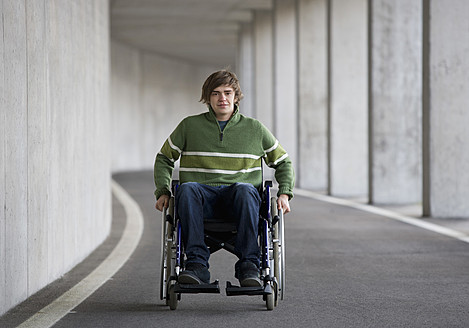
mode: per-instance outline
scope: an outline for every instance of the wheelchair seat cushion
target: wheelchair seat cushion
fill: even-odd
[[[235,222],[223,221],[217,221],[211,220],[209,221],[205,220],[204,223],[204,229],[205,231],[214,232],[236,232],[237,227]]]

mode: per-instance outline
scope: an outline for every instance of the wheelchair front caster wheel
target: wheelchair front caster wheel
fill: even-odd
[[[278,304],[278,285],[274,277],[274,280],[270,283],[272,288],[272,293],[263,296],[264,301],[266,301],[266,306],[269,311],[274,309]]]
[[[270,311],[274,309],[274,293],[273,293],[266,295],[266,304],[267,310],[269,310]]]
[[[173,285],[171,285],[169,289],[169,306],[171,310],[176,310],[178,305],[178,295],[174,292],[175,286]]]
[[[278,283],[275,281],[273,281],[273,289],[274,301],[274,305],[275,307],[278,306],[279,295],[278,288]]]

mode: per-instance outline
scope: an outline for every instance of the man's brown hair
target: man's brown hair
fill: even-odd
[[[202,93],[201,97],[199,101],[205,104],[210,104],[210,97],[213,90],[220,86],[225,85],[232,87],[235,93],[235,105],[239,104],[239,102],[244,96],[240,88],[239,81],[235,73],[229,71],[225,69],[213,73],[207,78],[202,87]]]

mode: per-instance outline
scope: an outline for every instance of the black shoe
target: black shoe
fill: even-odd
[[[240,264],[239,269],[234,276],[239,280],[241,287],[261,287],[262,285],[260,278],[259,269],[255,263],[249,261],[245,261]]]
[[[201,284],[205,283],[208,284],[210,280],[210,273],[207,267],[199,263],[187,263],[185,270],[180,273],[178,280],[179,284]]]

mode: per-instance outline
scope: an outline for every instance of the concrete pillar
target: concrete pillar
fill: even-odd
[[[28,275],[27,250],[28,227],[27,222],[28,215],[27,206],[27,181],[28,177],[27,148],[27,92],[26,23],[26,16],[25,1],[10,0],[3,2],[3,31],[4,47],[2,64],[4,68],[4,103],[1,108],[5,119],[5,137],[2,141],[5,148],[5,159],[4,166],[5,172],[4,197],[5,215],[4,219],[5,229],[4,234],[1,239],[5,246],[4,262],[0,264],[5,268],[5,284],[2,289],[4,296],[4,305],[8,308],[27,298]]]
[[[299,108],[298,120],[299,130],[299,147],[298,170],[302,180],[297,183],[302,188],[317,190],[326,190],[328,179],[328,147],[327,137],[328,133],[328,86],[327,55],[328,51],[327,44],[327,0],[300,0],[298,14],[298,34],[299,68],[298,72]]]
[[[253,71],[254,61],[254,39],[252,23],[245,23],[241,25],[239,36],[239,53],[238,57],[239,61],[237,66],[238,68],[238,76],[242,90],[245,98],[240,102],[240,109],[243,114],[252,117],[256,115],[254,106],[253,106],[255,98],[254,79]]]
[[[48,258],[50,275],[59,277],[65,266],[65,246],[63,242],[65,238],[65,225],[71,224],[65,204],[71,200],[69,193],[63,193],[61,188],[54,188],[62,183],[66,185],[70,184],[69,175],[59,168],[68,167],[70,168],[72,155],[68,146],[69,142],[66,138],[67,133],[74,135],[73,127],[68,127],[65,121],[65,114],[63,109],[73,105],[69,99],[68,94],[62,90],[72,88],[71,82],[62,77],[67,75],[70,62],[70,45],[67,38],[69,31],[67,24],[71,18],[69,9],[65,3],[55,2],[48,2],[47,7],[46,25],[48,44],[48,60],[51,65],[48,80],[50,86],[56,86],[61,85],[61,87],[48,90],[48,103],[51,109],[51,123],[53,127],[51,131],[50,150],[51,157],[50,170],[55,173],[50,177],[51,189],[49,197],[51,204],[56,204],[53,208],[54,214],[64,219],[57,222],[51,221],[49,228],[51,232],[48,247]],[[74,109],[68,108],[70,119],[74,119]]]
[[[254,39],[254,90],[255,88],[254,109],[255,117],[265,125],[270,131],[274,132],[274,84],[273,79],[274,75],[273,62],[273,18],[272,11],[263,10],[259,10],[254,13],[253,27]],[[265,166],[263,174],[265,180],[270,180],[274,181],[274,170]]]
[[[368,195],[368,92],[367,26],[367,0],[330,0],[330,53],[329,57],[330,73],[329,148],[329,191],[331,195],[349,197]]]
[[[296,173],[298,163],[297,159],[298,139],[298,91],[297,46],[297,29],[296,0],[276,0],[274,4],[274,112],[274,132],[280,143],[287,151],[294,164]],[[298,175],[296,179],[301,179]]]
[[[401,204],[421,202],[422,184],[421,136],[422,102],[422,3],[418,1],[369,0],[369,27],[370,35],[369,44],[370,64],[369,68],[370,120],[370,202],[377,204]]]
[[[6,108],[5,78],[4,65],[4,42],[0,41],[0,58],[2,62],[0,64],[0,140],[2,140],[0,143],[0,236],[5,236],[6,223],[5,216],[5,185],[6,167],[5,163],[6,159],[6,151],[5,147],[6,133],[6,111],[3,109]],[[5,288],[6,278],[5,280],[6,270],[5,265],[1,265],[1,264],[6,262],[6,243],[0,242],[0,313],[2,313],[6,307],[5,291],[6,287]],[[0,35],[4,35],[3,21],[0,25]],[[3,5],[3,1],[0,1],[0,12],[4,13]]]
[[[424,72],[424,99],[424,183],[423,204],[424,216],[443,217],[469,217],[469,97],[469,19],[469,2],[465,0],[454,0],[449,3],[444,1],[424,1],[424,58],[423,62]]]
[[[254,103],[255,113],[255,117],[263,123],[269,130],[273,131],[274,126],[273,121],[273,49],[273,20],[271,11],[256,11],[254,17],[254,37],[255,41],[254,50],[254,89],[256,90]]]
[[[28,271],[28,288],[32,293],[48,283],[48,245],[50,228],[47,219],[52,215],[49,201],[50,187],[49,179],[51,174],[49,161],[51,157],[49,144],[51,127],[50,121],[51,113],[47,103],[47,53],[46,49],[47,43],[44,19],[45,5],[44,1],[27,0],[26,14],[27,24],[27,60],[28,82],[28,107],[32,110],[28,110],[28,162],[35,164],[28,166],[28,259],[28,266],[36,269]]]

